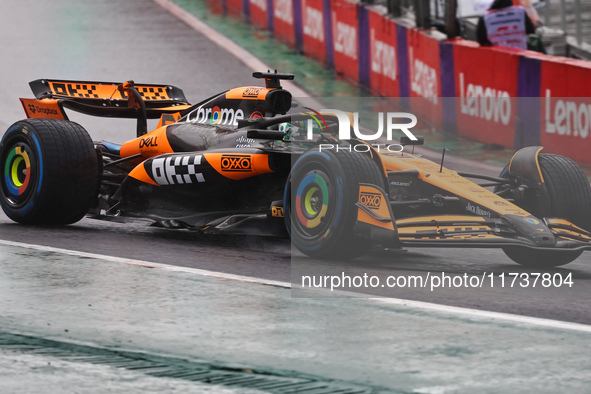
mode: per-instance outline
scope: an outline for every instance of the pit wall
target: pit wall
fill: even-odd
[[[258,27],[271,31],[275,37],[300,52],[325,64],[351,80],[369,87],[377,96],[396,97],[403,105],[406,97],[424,97],[424,100],[407,100],[411,111],[420,115],[434,126],[463,137],[512,149],[533,145],[545,145],[546,151],[568,156],[579,162],[591,163],[591,68],[591,62],[546,55],[512,48],[481,47],[476,43],[462,39],[442,40],[436,38],[434,33],[410,27],[385,15],[383,7],[365,5],[349,0],[207,0],[211,11],[239,18]],[[491,97],[481,101],[477,97]]]

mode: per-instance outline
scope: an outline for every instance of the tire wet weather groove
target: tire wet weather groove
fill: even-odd
[[[382,387],[366,386],[339,381],[325,380],[318,376],[302,375],[289,371],[261,371],[248,368],[248,372],[240,368],[223,366],[218,363],[209,363],[205,361],[194,361],[126,351],[112,350],[81,345],[16,334],[4,333],[0,332],[0,349],[27,354],[57,357],[67,361],[97,364],[139,372],[153,377],[170,378],[234,387],[257,389],[267,392],[276,393],[343,394],[387,393],[392,391]]]

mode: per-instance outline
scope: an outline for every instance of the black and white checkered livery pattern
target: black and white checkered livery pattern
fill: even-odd
[[[205,182],[203,175],[197,171],[201,163],[202,155],[187,155],[185,156],[179,156],[160,158],[154,159],[151,164],[152,173],[154,180],[157,184],[162,186],[167,185],[190,184],[200,182]]]

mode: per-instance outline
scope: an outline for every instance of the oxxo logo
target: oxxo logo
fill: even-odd
[[[222,155],[221,162],[221,167],[222,171],[235,172],[247,172],[252,171],[252,163],[250,155]]]
[[[360,195],[360,203],[368,207],[368,208],[376,210],[380,207],[382,198],[381,194],[375,193],[361,192]]]

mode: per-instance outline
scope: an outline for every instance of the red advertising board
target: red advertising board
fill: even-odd
[[[393,21],[377,11],[369,10],[370,49],[370,87],[372,91],[381,96],[388,97],[396,97],[400,96],[399,78],[397,62],[397,42],[396,25]]]
[[[249,0],[250,10],[250,17],[251,23],[263,29],[267,29],[268,25],[268,18],[267,14],[268,10],[268,4],[267,0]]]
[[[324,21],[323,0],[301,0],[303,29],[303,48],[304,54],[320,61],[325,62],[326,60],[325,30]]]
[[[411,100],[411,111],[417,115],[429,119],[435,126],[441,126],[442,122],[442,113],[440,59],[440,44],[438,40],[416,29],[408,29],[407,33],[407,37],[410,97],[423,98]]]
[[[503,48],[479,47],[478,44],[467,41],[458,41],[454,47],[454,70],[456,93],[457,98],[456,111],[458,135],[467,138],[512,149],[514,144],[517,109],[518,80],[519,52]]]
[[[242,12],[243,0],[226,0],[226,4],[227,14],[231,16],[240,17],[242,16]]]
[[[579,162],[591,163],[591,97],[591,62],[549,56],[541,62],[541,108],[540,115],[541,119],[540,142],[547,152],[561,154]]]
[[[294,8],[293,0],[273,0],[274,33],[276,38],[286,43],[292,47],[295,47],[295,41]]]
[[[224,11],[223,8],[223,4],[221,1],[217,0],[207,0],[206,2],[209,10],[213,13],[222,15]]]
[[[335,71],[355,81],[359,80],[359,53],[358,34],[359,36],[357,9],[357,3],[345,0],[331,0],[331,10],[334,62]]]

